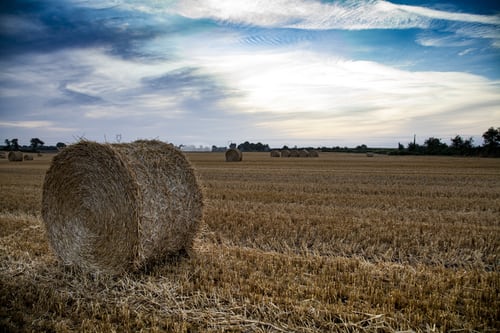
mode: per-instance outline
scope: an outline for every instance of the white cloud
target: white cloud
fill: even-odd
[[[385,1],[380,1],[389,8],[400,10],[409,13],[418,15],[424,17],[443,20],[464,22],[475,23],[498,25],[500,24],[500,16],[496,15],[483,15],[463,13],[449,12],[423,7],[418,6],[400,5],[395,5]]]
[[[270,27],[285,27],[307,29],[388,29],[411,28],[427,28],[432,19],[500,25],[500,16],[446,12],[418,6],[399,5],[384,1],[371,0],[365,1],[349,1],[330,3],[325,3],[317,1],[291,0],[276,0],[272,1],[262,0],[251,1],[239,0],[186,0],[178,2],[176,12],[186,17],[195,19],[209,18],[225,22]]]
[[[271,129],[282,136],[306,138],[331,136],[333,134],[350,136],[368,132],[372,135],[397,135],[403,128],[422,127],[422,131],[454,132],[470,123],[469,132],[481,131],[500,119],[500,83],[469,74],[454,72],[413,72],[401,70],[370,61],[351,61],[303,51],[252,53],[253,54],[198,55],[191,60],[203,65],[205,71],[220,78],[229,88],[240,92],[226,102],[236,111],[255,115],[260,126]],[[435,119],[434,125],[428,125],[429,119]]]
[[[5,127],[13,127],[32,128],[45,127],[49,127],[53,126],[53,123],[49,121],[2,121],[1,123],[0,121],[0,126]]]
[[[473,44],[477,42],[477,39],[491,39],[493,48],[500,39],[500,30],[498,26],[490,25],[466,24],[452,24],[439,35],[429,31],[421,33],[417,38],[416,42],[424,46],[441,47],[465,47]]]
[[[469,49],[465,49],[465,50],[458,53],[459,56],[463,56],[471,53],[475,51],[477,49],[473,48],[467,48]]]
[[[375,1],[362,2],[358,1],[347,1],[343,3],[335,3],[331,4],[314,1],[290,0],[279,0],[273,1],[259,0],[250,2],[242,0],[187,0],[178,2],[177,13],[190,18],[211,18],[219,21],[268,27],[285,27],[305,29],[356,29],[402,27],[423,27],[428,25],[428,21],[420,16],[410,13],[403,12],[395,13],[394,8],[388,8],[383,2]]]
[[[0,127],[9,128],[35,129],[40,129],[48,131],[67,132],[73,131],[76,129],[65,127],[59,126],[55,123],[51,121],[0,121]]]
[[[434,47],[466,47],[474,43],[471,39],[465,39],[455,35],[443,36],[438,36],[430,34],[424,35],[426,34],[421,34],[416,41],[423,46]]]

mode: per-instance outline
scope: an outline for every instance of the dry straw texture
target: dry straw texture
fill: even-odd
[[[23,160],[23,153],[19,151],[10,151],[8,154],[8,160],[12,162],[24,161]]]
[[[242,152],[239,150],[235,148],[230,148],[232,149],[228,149],[225,154],[226,162],[237,162],[242,161]]]
[[[284,149],[284,150],[281,151],[281,157],[290,157],[291,153],[289,150]]]
[[[299,157],[309,157],[309,152],[307,150],[303,149],[304,150],[300,150],[299,153]]]
[[[127,273],[118,277],[81,273],[80,269],[63,269],[51,251],[41,214],[43,178],[53,158],[52,153],[22,165],[0,159],[0,191],[2,198],[0,209],[0,332],[151,332],[264,333],[295,332],[300,333],[333,332],[385,333],[500,332],[499,310],[500,306],[500,159],[490,158],[376,155],[372,159],[360,154],[320,152],[320,159],[271,159],[268,153],[245,153],[245,163],[229,166],[220,153],[187,153],[204,189],[204,223],[193,244],[195,251],[188,258],[150,267],[146,274]]]
[[[272,150],[270,153],[270,156],[273,157],[281,157],[281,156],[280,152],[276,150]]]
[[[310,150],[309,152],[309,156],[312,157],[319,157],[319,155],[318,151],[314,150]]]
[[[290,157],[298,157],[300,156],[299,151],[294,149],[295,150],[291,150],[290,153]]]
[[[24,158],[25,161],[29,161],[33,160],[33,156],[28,154],[25,154],[23,158]]]
[[[42,215],[51,245],[64,264],[73,265],[89,271],[102,271],[113,274],[137,269],[183,250],[189,251],[202,218],[202,195],[194,171],[185,156],[171,145],[156,141],[138,141],[127,144],[99,144],[94,142],[82,141],[63,150],[54,159],[45,177],[42,200]]]

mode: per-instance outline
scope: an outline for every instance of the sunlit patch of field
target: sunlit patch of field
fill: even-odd
[[[50,163],[50,156],[18,163],[0,160],[0,190],[3,196],[0,211],[0,331],[77,331],[100,332],[104,331],[247,332],[307,332],[330,331],[348,332],[445,331],[455,330],[500,331],[500,159],[362,155],[330,153],[316,158],[270,158],[268,154],[245,153],[241,163],[225,163],[223,153],[193,153],[188,155],[198,173],[205,197],[205,222],[190,258],[173,258],[146,271],[115,278],[86,275],[59,265],[48,244],[40,214],[41,190],[44,174]]]

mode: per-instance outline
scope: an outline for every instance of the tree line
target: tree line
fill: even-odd
[[[4,141],[5,145],[3,146],[2,150],[7,151],[14,151],[35,152],[57,150],[65,147],[67,145],[59,141],[55,146],[43,146],[45,145],[44,141],[43,141],[38,138],[32,138],[30,141],[30,145],[21,145],[17,137],[12,139],[5,139]]]
[[[248,142],[250,141],[246,141],[237,145],[235,144],[237,143],[231,143],[229,148],[233,148],[232,149],[236,148],[241,151],[244,152],[269,152],[271,149],[269,145],[268,144],[264,144],[260,142],[254,143]],[[214,145],[213,144],[211,152],[223,152],[227,150],[227,147],[218,147]]]
[[[308,147],[303,147],[306,149],[316,149],[325,152],[347,152],[364,153],[369,151],[397,155],[450,155],[473,156],[500,157],[500,127],[491,127],[482,134],[483,141],[482,145],[476,146],[472,137],[464,139],[459,134],[450,139],[450,144],[445,143],[439,138],[431,137],[425,140],[423,145],[419,145],[415,141],[408,143],[406,147],[398,142],[398,149],[377,149],[369,148],[365,145],[360,145],[355,148],[325,147],[318,148]],[[54,146],[44,146],[44,142],[38,138],[31,138],[29,147],[25,145],[21,146],[18,139],[5,139],[5,144],[2,150],[11,151],[24,151],[28,152],[51,151],[56,151],[66,146],[65,143],[59,142]],[[238,145],[231,143],[230,148],[237,148],[242,151],[247,152],[267,152],[271,150],[270,145],[261,143],[262,142],[254,143],[246,141]],[[212,152],[224,151],[228,148],[222,147],[212,146]],[[281,149],[290,149],[287,145]],[[294,149],[300,149],[295,146]]]
[[[500,127],[496,128],[490,127],[487,131],[483,133],[482,137],[484,141],[481,146],[475,146],[472,137],[465,139],[458,135],[450,139],[450,143],[449,145],[443,142],[439,138],[431,137],[425,140],[423,145],[419,145],[415,141],[408,143],[406,149],[402,144],[398,144],[398,150],[391,152],[391,154],[408,155],[450,155],[473,156],[477,156],[500,157]]]

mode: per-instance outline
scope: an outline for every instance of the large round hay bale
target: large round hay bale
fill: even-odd
[[[28,154],[24,154],[23,158],[25,161],[29,161],[33,160],[33,156]]]
[[[19,151],[10,151],[8,154],[8,160],[12,162],[16,162],[23,161],[23,153]]]
[[[305,149],[303,149],[299,151],[299,157],[309,157],[309,152]]]
[[[290,153],[290,157],[299,157],[299,151],[295,149],[293,150],[291,150]]]
[[[317,150],[310,150],[309,153],[309,157],[315,157],[315,158],[319,157],[319,154]]]
[[[237,162],[242,161],[242,152],[236,148],[230,148],[232,149],[228,149],[225,153],[226,162]]]
[[[177,253],[190,250],[202,219],[202,195],[193,169],[185,156],[171,145],[156,141],[138,141],[126,144],[101,144],[85,140],[62,150],[55,158],[45,176],[42,201],[42,214],[51,246],[64,264],[76,266],[88,271],[101,271],[114,274],[137,269]]]
[[[272,150],[270,153],[270,156],[273,157],[281,157],[281,156],[280,152],[276,150]]]
[[[291,154],[289,150],[285,149],[281,151],[281,157],[290,157]]]

